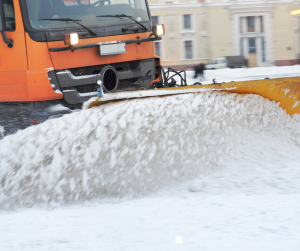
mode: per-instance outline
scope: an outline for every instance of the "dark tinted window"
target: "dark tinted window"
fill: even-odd
[[[51,21],[42,19],[70,18],[72,19],[79,20],[78,22],[85,26],[104,26],[109,25],[132,24],[136,25],[136,23],[130,19],[125,17],[124,18],[112,17],[98,17],[96,16],[111,15],[117,15],[124,14],[130,16],[137,21],[141,22],[145,21],[149,21],[147,6],[145,0],[136,0],[132,1],[126,0],[84,0],[26,0],[30,21],[33,28],[38,29],[58,29],[72,27],[78,27],[79,25],[73,22]]]
[[[15,22],[15,18],[14,9],[13,0],[3,0],[4,11],[5,23],[6,27],[6,31],[14,31],[16,27]]]

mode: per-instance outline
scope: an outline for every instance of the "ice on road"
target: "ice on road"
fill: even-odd
[[[185,94],[161,98],[141,99],[106,105],[64,116],[6,137],[0,141],[0,250],[176,250],[206,250],[213,251],[242,250],[275,251],[300,249],[300,154],[300,125],[275,103],[255,95],[242,95],[211,92]],[[182,244],[175,243],[176,237],[182,237]]]

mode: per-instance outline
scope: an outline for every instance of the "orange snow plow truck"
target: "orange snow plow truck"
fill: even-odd
[[[155,54],[154,41],[160,40],[164,32],[164,25],[152,25],[149,7],[146,0],[0,0],[0,124],[8,134],[53,117],[70,112],[69,108],[75,108],[79,106],[85,101],[97,95],[97,81],[102,81],[104,92],[110,92],[129,91],[141,89],[149,89],[152,81],[158,78],[158,70],[160,66],[160,59]]]
[[[0,0],[0,139],[5,134],[10,134],[27,127],[70,112],[75,108],[80,108],[83,102],[95,97],[94,101],[89,103],[89,108],[111,102],[120,101],[125,99],[169,95],[210,90],[257,94],[280,103],[281,107],[290,115],[300,120],[300,77],[294,77],[278,79],[269,79],[224,83],[216,83],[203,86],[198,82],[193,85],[187,86],[185,71],[177,72],[170,68],[166,70],[161,66],[160,58],[155,55],[154,41],[158,41],[165,32],[163,24],[152,25],[150,12],[147,0]]]

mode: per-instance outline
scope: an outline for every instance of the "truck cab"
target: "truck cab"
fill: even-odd
[[[97,81],[102,81],[104,92],[113,92],[126,91],[150,88],[151,82],[157,79],[160,65],[160,58],[155,55],[154,41],[161,39],[160,35],[164,33],[163,24],[159,27],[151,25],[151,16],[147,0],[0,0],[0,103],[23,102],[39,102],[55,100],[63,100],[65,105],[73,105],[80,104],[92,97],[97,95]]]
[[[146,0],[23,0],[1,0],[2,32],[3,39],[0,39],[0,102],[21,101],[39,101],[57,99],[63,99],[70,104],[81,103],[95,94],[98,80],[104,81],[104,89],[109,92],[115,91],[134,90],[140,88],[149,88],[150,83],[157,78],[156,69],[160,64],[159,58],[155,56],[153,42],[160,38],[152,36],[151,17]],[[66,44],[65,38],[71,34],[78,37],[77,44]],[[133,85],[139,78],[143,77],[148,73],[143,83]]]

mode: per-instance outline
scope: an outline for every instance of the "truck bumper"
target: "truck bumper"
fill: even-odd
[[[48,75],[55,92],[62,92],[65,102],[72,105],[82,103],[93,97],[97,96],[97,81],[100,80],[103,82],[103,78],[101,70],[108,65],[100,65],[96,66],[92,66],[54,71],[48,72]],[[114,68],[118,81],[116,88],[112,92],[131,91],[141,89],[150,89],[150,83],[158,77],[156,71],[155,58],[151,58],[149,59],[139,60],[110,64],[109,66]]]

